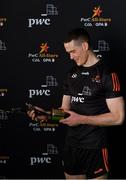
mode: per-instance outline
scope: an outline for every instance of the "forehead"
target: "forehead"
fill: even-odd
[[[73,51],[74,50],[80,46],[76,41],[73,40],[67,43],[64,43],[64,46],[67,52]]]

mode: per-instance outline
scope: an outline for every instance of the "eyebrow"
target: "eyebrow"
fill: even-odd
[[[74,50],[66,51],[69,53],[76,51],[73,49]]]

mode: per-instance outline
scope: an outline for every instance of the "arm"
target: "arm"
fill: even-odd
[[[108,107],[110,111],[110,112],[94,116],[87,116],[87,120],[85,117],[83,122],[83,116],[81,120],[82,124],[86,121],[86,124],[97,125],[102,126],[106,126],[119,125],[123,123],[125,114],[124,105],[124,101],[122,97],[118,97],[116,98],[106,99],[106,102]]]
[[[34,109],[27,111],[27,115],[33,120],[38,120],[47,121],[48,117],[47,119],[47,116],[41,115],[37,115],[36,117],[35,110],[37,110],[41,112],[45,111],[45,110],[39,107],[35,106],[34,105]],[[62,104],[60,108],[58,109],[69,110],[70,110],[70,96],[66,95],[64,95],[62,100]]]
[[[101,126],[105,126],[120,125],[123,123],[125,116],[124,101],[122,97],[116,97],[118,98],[114,98],[106,99],[106,102],[110,112],[102,114],[91,116],[80,115],[71,111],[67,111],[71,116],[65,119],[60,121],[62,123],[66,124],[70,126],[75,126],[81,124],[85,124]]]
[[[71,97],[67,95],[64,95],[62,101],[61,109],[66,110],[70,110],[70,99]]]

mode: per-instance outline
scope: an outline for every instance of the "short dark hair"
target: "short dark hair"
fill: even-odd
[[[81,42],[85,41],[85,42],[89,43],[88,44],[90,48],[90,37],[88,32],[83,28],[76,28],[74,29],[69,32],[68,33],[64,40],[64,43],[67,43],[73,40],[77,40]]]

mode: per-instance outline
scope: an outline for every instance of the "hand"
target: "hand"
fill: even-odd
[[[48,120],[48,115],[44,115],[42,114],[46,111],[45,110],[39,107],[35,106],[34,107],[32,110],[28,110],[27,113],[27,114],[31,119],[36,121],[47,122]]]
[[[58,122],[65,124],[69,126],[77,126],[81,124],[82,117],[83,116],[72,111],[65,110],[65,112],[69,113],[71,115],[69,117],[61,120]]]

